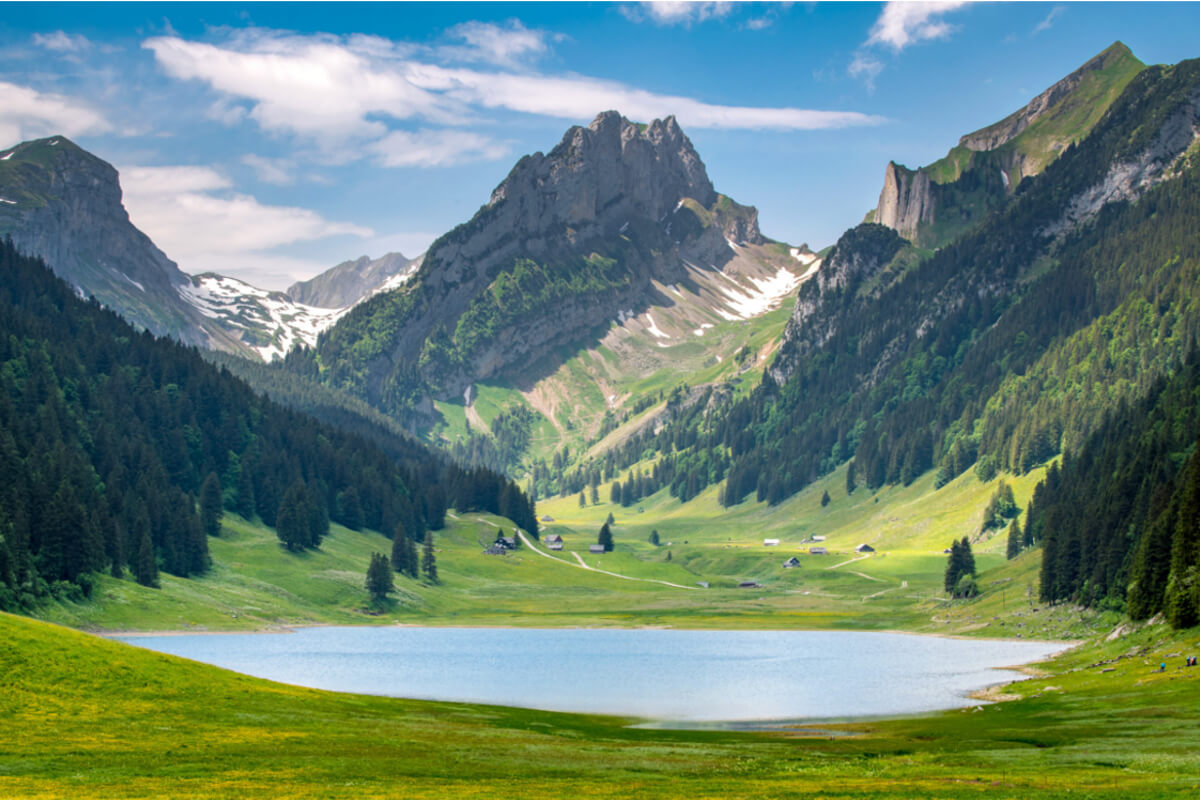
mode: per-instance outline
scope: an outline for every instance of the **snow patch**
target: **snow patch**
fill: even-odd
[[[145,293],[145,287],[139,282],[131,278],[127,275],[122,272],[121,275],[124,279]]]
[[[671,338],[660,329],[659,329],[652,315],[652,314],[647,313],[648,324],[647,327],[648,332],[653,336],[660,339],[666,339]]]
[[[703,336],[705,330],[713,328],[713,324],[709,323],[702,323],[699,328],[693,330],[692,332],[695,336],[699,337]]]
[[[56,139],[48,143],[50,147],[51,146],[56,146],[59,144],[59,140]]]
[[[800,284],[800,279],[788,270],[780,268],[774,277],[766,279],[747,277],[754,287],[750,289],[725,276],[737,289],[717,286],[718,290],[727,297],[726,304],[736,315],[730,320],[743,320],[760,315],[778,306],[779,302]],[[727,316],[718,310],[722,317]]]
[[[667,288],[676,295],[680,297],[684,297],[681,291],[678,287],[678,285],[673,284]]]
[[[333,325],[348,309],[327,309],[296,303],[281,293],[267,292],[233,278],[215,275],[197,276],[177,289],[181,296],[204,316],[221,321],[230,327],[243,330],[251,336],[242,338],[267,362],[283,357],[297,342],[313,347],[319,333]],[[254,344],[264,340],[269,343],[263,345]]]
[[[18,204],[17,201],[11,200],[4,198],[0,198],[0,202],[11,205],[14,205]]]
[[[15,150],[13,150],[0,157],[0,161],[7,161],[15,154]]]
[[[789,248],[789,252],[792,257],[803,265],[808,266],[819,259],[818,255],[811,253],[804,253],[799,250],[799,248]]]
[[[622,234],[629,228],[630,222],[627,221],[623,224],[622,224],[618,231],[618,233]]]
[[[730,239],[726,238],[727,243],[733,252],[738,253],[739,251],[738,245]]]
[[[1006,190],[1010,188],[1010,179],[1005,170],[1001,169],[1000,171],[1004,187]]]

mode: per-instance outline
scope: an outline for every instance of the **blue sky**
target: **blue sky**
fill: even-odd
[[[718,190],[758,209],[765,234],[794,244],[827,245],[875,204],[888,159],[914,166],[938,159],[965,133],[999,120],[1119,38],[1147,63],[1170,63],[1200,55],[1200,5],[1189,3],[939,3],[733,3],[67,4],[0,3],[0,149],[26,139],[62,133],[120,168],[130,215],[186,272],[219,271],[268,288],[280,288],[349,258],[400,250],[411,256],[475,212],[522,154],[553,148],[567,128],[612,107],[639,121],[674,113],[698,149]]]

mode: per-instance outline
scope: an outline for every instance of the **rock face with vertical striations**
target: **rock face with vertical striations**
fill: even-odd
[[[612,111],[601,114],[587,127],[572,127],[552,151],[523,157],[472,219],[435,241],[406,287],[365,300],[322,336],[317,350],[325,379],[391,412],[414,407],[430,399],[460,397],[473,381],[527,369],[557,347],[596,337],[598,328],[630,318],[655,305],[674,305],[657,287],[695,282],[697,273],[717,274],[740,254],[766,245],[753,210],[715,192],[701,159],[672,116],[641,126]],[[804,266],[780,247],[785,270]],[[778,275],[775,266],[754,276],[759,281]]]
[[[876,210],[867,219],[888,226],[919,246],[930,248],[941,246],[969,229],[990,212],[1005,205],[1023,179],[1040,173],[1067,148],[1087,135],[1131,79],[1145,67],[1124,44],[1117,42],[1038,95],[1022,108],[998,122],[961,137],[958,144],[943,159],[914,171],[890,161]]]

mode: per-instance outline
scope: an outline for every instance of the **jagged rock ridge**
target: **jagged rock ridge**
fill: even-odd
[[[427,393],[445,399],[460,397],[474,381],[526,369],[557,347],[595,334],[597,327],[636,317],[653,306],[669,308],[678,304],[662,287],[695,286],[716,275],[730,281],[730,264],[755,261],[759,273],[746,265],[748,290],[783,272],[800,274],[812,265],[812,254],[789,254],[783,246],[775,260],[749,258],[748,253],[769,243],[758,229],[757,211],[716,193],[697,152],[672,116],[640,126],[611,111],[599,115],[588,127],[572,127],[552,151],[522,157],[475,216],[435,242],[406,288],[365,301],[322,337],[318,350],[326,379],[394,412],[401,396],[410,402]]]

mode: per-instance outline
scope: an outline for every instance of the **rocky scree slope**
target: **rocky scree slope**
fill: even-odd
[[[759,231],[756,211],[715,192],[701,159],[672,116],[640,126],[611,111],[599,115],[588,127],[572,127],[552,151],[523,157],[474,217],[434,242],[407,286],[365,300],[319,339],[317,354],[323,379],[359,395],[389,413],[430,410],[429,400],[468,396],[472,382],[529,373],[557,347],[598,341],[612,323],[624,324],[653,308],[681,314],[688,294],[717,319],[743,319],[787,295],[816,259],[810,252],[770,242]],[[640,324],[653,336],[670,337],[657,313]],[[687,334],[704,328],[692,320]],[[722,292],[713,287],[732,281]],[[674,325],[682,334],[685,319]]]

